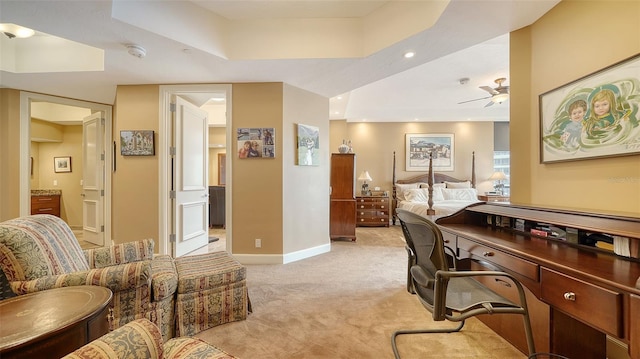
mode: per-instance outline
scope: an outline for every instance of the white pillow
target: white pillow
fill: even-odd
[[[438,186],[433,188],[432,197],[433,202],[440,202],[445,200],[443,193],[443,190],[446,189],[442,186],[443,187]]]
[[[445,180],[446,188],[471,188],[471,184],[470,181],[458,182],[446,182]]]
[[[434,188],[446,188],[446,184],[444,183],[435,183],[431,186]],[[428,188],[428,183],[421,183],[420,186],[420,188]]]
[[[397,200],[406,200],[405,196],[405,192],[410,189],[416,189],[420,188],[418,183],[413,183],[411,184],[396,184],[396,196]]]
[[[405,200],[411,202],[417,202],[424,203],[428,202],[428,193],[426,189],[423,189],[420,188],[416,189],[409,189],[404,192],[405,196]]]
[[[470,188],[446,188],[442,189],[442,193],[445,200],[454,200],[473,201],[477,201],[477,193],[476,189]]]

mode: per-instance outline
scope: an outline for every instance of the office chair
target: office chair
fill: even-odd
[[[470,317],[482,314],[519,314],[523,316],[525,331],[529,354],[535,353],[535,349],[524,290],[520,282],[508,273],[497,271],[460,271],[450,270],[445,253],[445,248],[442,234],[437,225],[425,218],[414,213],[401,209],[397,209],[397,216],[400,221],[407,244],[413,255],[413,264],[410,269],[412,288],[425,308],[432,313],[434,321],[442,321],[447,320],[460,323],[456,328],[446,329],[399,330],[392,334],[392,346],[395,358],[400,359],[396,341],[397,336],[405,334],[432,333],[451,333],[460,331],[463,327],[466,319]],[[473,278],[479,276],[507,277],[513,282],[518,291],[520,304],[516,304],[494,292]]]

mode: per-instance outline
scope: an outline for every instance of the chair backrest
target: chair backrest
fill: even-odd
[[[65,274],[89,269],[88,263],[78,241],[69,227],[61,218],[50,215],[33,215],[17,218],[0,223],[0,265],[9,281],[25,281],[37,279],[46,276]]]
[[[426,218],[412,212],[402,209],[397,209],[397,215],[400,220],[407,243],[414,252],[416,257],[416,265],[420,266],[431,274],[435,276],[435,272],[439,270],[448,270],[448,264],[444,249],[444,243],[442,234],[437,225]]]

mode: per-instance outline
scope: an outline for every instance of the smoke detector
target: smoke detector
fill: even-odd
[[[140,58],[144,58],[146,55],[146,50],[142,47],[138,45],[126,45],[129,54],[136,57]]]
[[[467,85],[465,84],[469,83],[470,79],[465,77],[466,78],[463,78],[459,79],[459,83],[462,85]]]

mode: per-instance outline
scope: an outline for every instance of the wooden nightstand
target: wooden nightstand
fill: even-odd
[[[478,195],[478,200],[488,202],[509,202],[510,198],[509,196],[497,195]]]
[[[388,196],[361,196],[356,198],[356,225],[361,226],[382,227],[380,226],[389,227],[389,215],[390,211],[389,198]]]

